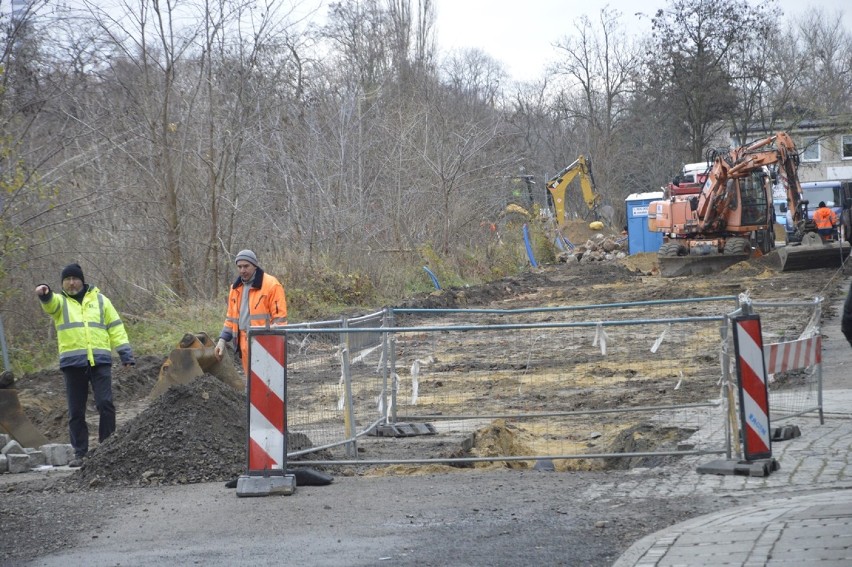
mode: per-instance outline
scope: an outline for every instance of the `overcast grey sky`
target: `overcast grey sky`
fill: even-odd
[[[574,30],[574,20],[584,13],[595,22],[603,6],[608,6],[622,12],[624,24],[644,31],[650,29],[648,19],[633,15],[638,11],[651,15],[657,9],[668,4],[665,0],[638,2],[634,0],[585,0],[574,2],[562,0],[435,0],[437,9],[437,29],[439,45],[442,50],[471,47],[479,48],[504,64],[513,79],[530,80],[542,77],[548,62],[558,54],[551,45]],[[852,29],[852,3],[847,0],[778,0],[785,17],[799,15],[810,6],[819,7],[831,14],[843,9],[845,26]]]

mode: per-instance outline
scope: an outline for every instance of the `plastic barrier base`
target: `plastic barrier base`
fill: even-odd
[[[798,426],[794,425],[787,425],[785,426],[772,428],[771,432],[772,442],[784,441],[799,437],[801,436],[801,432]]]
[[[292,495],[296,489],[296,480],[294,475],[290,474],[284,475],[266,476],[243,475],[237,480],[236,493],[238,497],[249,497],[275,495]]]
[[[437,434],[437,430],[432,424],[426,423],[397,423],[395,424],[386,424],[378,425],[369,432],[369,436],[386,437],[407,437],[421,435],[433,435]]]
[[[717,460],[697,467],[696,471],[700,474],[735,475],[759,477],[764,477],[768,476],[773,472],[780,469],[780,465],[775,458],[751,461]]]

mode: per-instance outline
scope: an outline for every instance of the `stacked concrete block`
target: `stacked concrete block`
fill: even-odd
[[[48,444],[40,446],[39,450],[45,454],[47,464],[54,466],[63,466],[68,464],[73,457],[73,447],[69,444]]]
[[[26,452],[22,446],[18,442],[14,440],[10,440],[5,444],[0,452],[5,455],[16,454],[26,454]]]
[[[13,473],[25,472],[29,470],[29,456],[21,445],[16,440],[10,440],[5,444],[0,452],[5,456],[7,461],[6,468],[8,472]]]
[[[53,466],[66,466],[74,457],[73,447],[69,444],[47,444],[37,448],[23,448],[18,442],[3,433],[0,437],[0,442],[4,442],[0,451],[0,473],[20,473],[48,465]]]
[[[8,466],[8,473],[22,473],[30,471],[29,460],[29,455],[25,453],[21,454],[15,453],[7,453],[6,455]]]
[[[32,448],[25,448],[25,451],[29,457],[29,466],[31,469],[47,465],[47,457],[44,452],[40,450]]]
[[[10,440],[11,442],[11,436],[7,434],[3,433],[0,433],[0,447],[2,447],[6,445]]]

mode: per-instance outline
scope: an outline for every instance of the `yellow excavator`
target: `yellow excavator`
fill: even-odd
[[[591,161],[580,155],[574,162],[565,168],[547,182],[546,186],[552,200],[558,227],[562,227],[565,222],[565,196],[567,188],[574,179],[578,178],[585,203],[594,216],[595,220],[599,220],[599,209],[601,198],[595,191],[591,167]]]

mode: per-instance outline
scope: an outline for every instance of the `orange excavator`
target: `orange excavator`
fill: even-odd
[[[799,156],[793,141],[787,133],[781,132],[774,135],[714,156],[704,185],[699,194],[669,194],[666,199],[649,203],[649,230],[664,233],[664,242],[657,253],[661,274],[666,277],[713,273],[750,257],[770,254],[775,248],[774,232],[773,181],[785,187],[789,208],[795,212],[794,220],[806,230],[807,202],[803,200],[798,174]],[[813,229],[815,238],[807,236],[797,245],[783,247],[776,252],[783,271],[838,266],[849,253],[849,243],[822,242]]]

